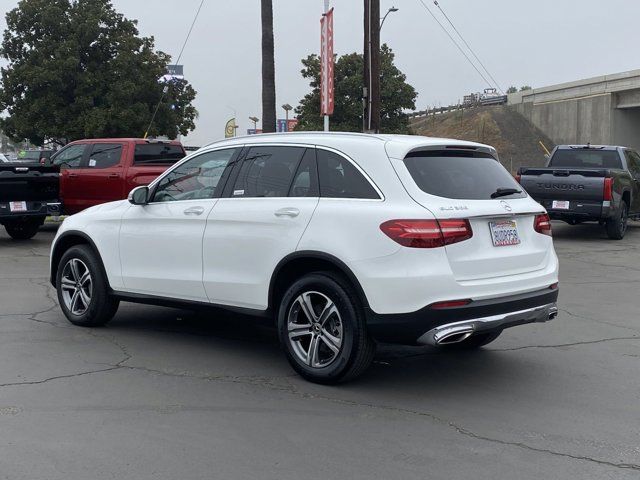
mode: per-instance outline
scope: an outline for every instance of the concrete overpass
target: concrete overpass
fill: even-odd
[[[631,71],[582,80],[511,94],[508,98],[508,104],[531,122],[557,144],[581,144],[585,143],[625,145],[640,150],[640,70]]]

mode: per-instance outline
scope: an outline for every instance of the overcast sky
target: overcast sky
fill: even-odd
[[[518,0],[438,0],[442,7],[502,87],[529,84],[535,87],[640,68],[636,47],[640,39],[640,2],[636,0],[538,0],[534,2]],[[196,106],[200,114],[196,130],[184,142],[192,145],[201,145],[223,136],[225,122],[235,114],[242,132],[251,126],[248,116],[261,116],[260,0],[206,0],[181,62],[185,65],[185,75],[198,92]],[[456,103],[465,93],[482,90],[487,86],[464,58],[418,0],[380,0],[383,12],[393,5],[400,9],[386,20],[381,37],[395,51],[397,64],[418,92],[417,108],[422,109],[431,105]],[[323,10],[323,0],[273,0],[276,53],[277,106],[287,103],[295,106],[309,89],[308,84],[300,75],[300,59],[319,50],[319,20]],[[177,56],[200,0],[113,0],[115,7],[129,18],[138,19],[141,34],[155,37],[158,49]],[[331,0],[335,11],[335,50],[338,55],[362,50],[363,0]],[[16,6],[16,0],[0,0],[3,13]],[[439,13],[431,0],[423,0],[435,13]],[[278,107],[278,117],[284,117],[284,112]]]

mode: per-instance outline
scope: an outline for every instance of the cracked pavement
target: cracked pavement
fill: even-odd
[[[556,246],[561,262],[560,316],[549,324],[522,326],[505,332],[497,341],[478,353],[446,353],[425,347],[382,346],[371,369],[360,380],[337,388],[309,384],[293,374],[281,353],[273,331],[246,318],[232,315],[222,316],[124,303],[115,319],[104,329],[82,329],[69,324],[58,308],[54,290],[48,284],[48,250],[55,231],[49,225],[31,242],[16,243],[0,232],[0,479],[262,479],[391,478],[414,479],[628,479],[640,477],[640,302],[637,291],[640,280],[640,223],[633,222],[626,238],[619,242],[608,241],[599,227],[554,224]]]

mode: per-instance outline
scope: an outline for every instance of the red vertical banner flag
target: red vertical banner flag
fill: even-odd
[[[333,7],[321,18],[321,115],[331,115],[334,110],[334,55],[333,16]]]

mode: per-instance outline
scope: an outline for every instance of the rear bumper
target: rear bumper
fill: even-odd
[[[568,221],[573,220],[598,220],[608,218],[612,215],[613,211],[609,202],[572,200],[571,199],[569,209],[553,209],[553,200],[537,200],[540,204],[544,206],[548,213],[551,219]]]
[[[9,202],[0,202],[0,221],[10,220],[25,217],[41,216],[41,217],[61,215],[62,207],[61,202],[52,200],[50,201],[26,201],[27,210],[23,212],[13,212],[11,211]]]
[[[451,333],[452,327],[471,334],[482,331],[498,330],[527,323],[547,321],[553,318],[557,312],[558,289],[545,288],[534,292],[471,302],[467,306],[437,309],[427,306],[415,312],[402,314],[378,314],[370,310],[366,313],[369,332],[379,341],[404,344],[436,344]]]

